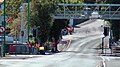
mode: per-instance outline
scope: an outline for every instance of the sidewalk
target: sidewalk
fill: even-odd
[[[116,60],[118,61],[109,61],[107,62],[106,60],[106,67],[120,67],[120,61]]]
[[[120,52],[117,50],[112,50],[109,48],[105,48],[104,47],[103,52],[102,54],[102,49],[96,49],[98,50],[98,54],[101,56],[111,56],[116,57],[120,57]]]
[[[98,50],[98,54],[101,56],[111,56],[112,55],[111,51],[112,50],[108,48],[104,48],[103,51],[103,52],[102,54],[102,49],[100,48],[96,49]]]
[[[26,59],[33,58],[42,57],[46,55],[7,55],[5,56],[7,57],[0,57],[0,61],[2,59]],[[59,48],[57,48],[61,51],[65,50],[69,45],[71,41],[70,36],[71,35],[65,35],[67,36],[63,36],[63,38],[59,44],[58,45]],[[47,53],[45,54],[47,55],[51,55],[48,53]]]
[[[42,57],[42,55],[6,55],[6,57],[4,57],[0,58],[1,59],[26,59],[33,58]]]
[[[112,54],[111,49],[108,48],[104,49],[103,53],[102,54],[102,49],[98,49],[100,48],[96,49],[98,50],[98,53],[101,58],[102,56],[102,63],[98,65],[100,66],[97,67],[120,67],[120,62],[119,64],[120,60],[120,53],[119,56],[115,55],[115,53],[113,53]]]

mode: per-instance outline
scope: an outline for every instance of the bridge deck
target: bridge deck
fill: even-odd
[[[59,7],[55,12],[55,14],[51,17],[55,18],[60,19],[68,19],[72,18],[79,19],[110,19],[119,20],[120,18],[120,4],[58,4],[58,8]]]

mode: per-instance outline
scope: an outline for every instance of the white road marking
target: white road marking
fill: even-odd
[[[102,62],[103,67],[106,67],[105,61],[106,61],[104,57],[103,56],[99,56],[101,57],[103,61]]]

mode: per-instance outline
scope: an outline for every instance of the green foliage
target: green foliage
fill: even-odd
[[[50,33],[51,26],[55,27],[53,25],[53,19],[51,17],[54,13],[54,12],[57,8],[56,4],[57,5],[59,3],[72,3],[76,4],[78,3],[82,3],[85,1],[83,0],[30,0],[31,2],[30,1],[31,7],[30,12],[31,14],[31,18],[30,16],[31,20],[30,24],[32,29],[33,26],[38,26],[36,27],[40,26],[40,28],[38,28],[38,37],[39,39],[43,38],[43,41],[46,41],[48,37],[49,31]],[[6,14],[8,18],[12,16],[14,16],[14,17],[11,23],[9,23],[9,26],[12,26],[12,30],[13,32],[11,32],[13,36],[14,33],[12,33],[15,31],[15,27],[16,29],[19,34],[20,28],[20,11],[19,7],[21,6],[22,2],[22,1],[26,1],[27,3],[27,0],[6,0]],[[25,25],[23,26],[26,26],[25,28],[27,28],[27,19],[26,21],[27,15],[26,13],[25,20]],[[27,8],[26,6],[26,10],[27,12]],[[40,36],[41,38],[39,38]],[[16,24],[17,22],[17,25]],[[16,27],[17,26],[17,29]]]
[[[114,41],[118,41],[120,37],[120,21],[118,20],[112,20],[111,23],[111,29],[113,32]]]
[[[114,41],[118,41],[120,38],[120,20],[109,20],[109,21],[111,24],[111,30],[113,31],[113,35]],[[105,4],[106,3],[113,4],[120,4],[120,1],[118,0],[106,0]],[[112,11],[116,11],[119,7],[111,7],[112,9]],[[119,9],[119,11],[120,11],[120,10]]]
[[[12,28],[9,26],[7,26],[6,29],[6,34],[8,35],[10,32]]]
[[[61,4],[62,3],[73,4],[83,3],[85,1],[83,0],[59,0]]]
[[[51,40],[53,36],[55,38],[56,42],[59,40],[61,34],[61,30],[68,27],[68,23],[70,22],[66,19],[55,19],[53,23],[53,27],[52,25],[50,33],[50,38],[49,39]]]
[[[39,37],[38,38],[44,42],[47,40],[47,36],[49,32],[50,28],[52,24],[52,17],[51,17],[54,12],[54,11],[56,8],[55,4],[56,2],[55,1],[45,0],[40,0],[42,1],[38,1],[34,2],[33,7],[31,10],[32,10],[31,13],[31,26],[33,27],[34,26],[38,27],[39,25],[40,29],[39,27],[38,32],[39,34],[38,35]]]
[[[55,34],[58,34],[56,36],[59,36],[61,30],[65,25],[64,26],[65,22],[64,20],[60,22],[54,23],[53,24],[53,19],[51,17],[53,13],[54,15],[54,12],[57,8],[56,4],[61,3],[69,3],[67,4],[75,3],[73,4],[83,3],[84,0],[32,0],[31,3],[31,9],[32,7],[31,12],[31,27],[36,26],[36,27],[40,26],[38,33],[39,33],[38,36],[38,38],[44,42],[46,41],[49,35],[49,32],[51,35],[51,32],[54,32],[53,35],[50,36],[55,36]],[[59,24],[60,23],[62,24]]]
[[[106,0],[106,3],[115,4],[120,4],[120,1],[118,0]]]
[[[19,9],[21,5],[21,0],[7,0],[6,3],[6,14],[8,17],[11,16],[15,16],[17,19],[17,14],[18,14],[20,9]]]
[[[92,4],[96,3],[96,0],[84,0],[84,3]]]

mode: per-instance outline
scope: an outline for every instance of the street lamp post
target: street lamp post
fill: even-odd
[[[30,28],[30,0],[28,0],[28,40],[29,42],[29,38]]]
[[[6,37],[6,32],[4,30],[4,37],[3,50],[3,57],[5,57],[6,47],[6,40],[5,35]],[[6,19],[5,21],[6,13],[6,0],[4,0],[4,23],[3,24],[5,29],[6,25]]]
[[[23,3],[22,4],[21,8],[20,6],[21,16],[21,30],[20,39],[23,44],[25,40],[25,38],[24,31],[25,33],[24,28],[24,19],[25,9]]]

